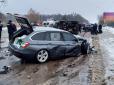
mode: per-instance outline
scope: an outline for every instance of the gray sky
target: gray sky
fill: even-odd
[[[104,12],[114,12],[114,0],[8,0],[6,6],[2,7],[0,10],[5,13],[9,12],[12,13],[26,14],[29,9],[32,8],[37,11],[41,14],[53,14],[57,13],[66,14],[74,13],[75,12],[80,14],[86,18],[91,22],[95,22],[97,19],[97,15],[99,15],[103,13]]]

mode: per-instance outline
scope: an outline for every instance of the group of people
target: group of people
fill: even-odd
[[[55,28],[57,28],[71,32],[72,34],[76,34],[76,35],[82,32],[82,31],[87,32],[91,32],[92,35],[97,35],[99,32],[99,34],[102,33],[102,25],[101,24],[97,25],[96,23],[94,24],[87,25],[78,23],[77,21],[58,21],[60,22],[56,23]]]
[[[15,31],[17,31],[16,25],[10,20],[9,20],[7,24],[8,33],[9,37],[9,42],[11,40]],[[1,21],[0,22],[0,43],[1,41],[1,37],[3,25]]]
[[[102,32],[102,25],[101,24],[97,25],[96,23],[92,25],[94,26],[91,27],[91,34],[94,35],[101,34]]]

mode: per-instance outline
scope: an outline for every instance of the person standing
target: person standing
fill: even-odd
[[[97,24],[95,23],[93,27],[93,34],[97,35]]]
[[[98,28],[98,32],[101,33],[102,33],[102,25],[100,24]]]
[[[77,22],[73,28],[73,34],[78,35],[79,33],[79,24]]]
[[[0,42],[1,44],[1,39],[2,29],[3,25],[0,20]]]
[[[14,33],[17,29],[15,24],[10,20],[9,20],[7,24],[8,31],[9,37],[9,42],[12,38]]]
[[[79,23],[79,31],[81,34],[82,27],[81,23],[80,25]]]

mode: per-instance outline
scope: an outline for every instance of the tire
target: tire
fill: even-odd
[[[37,62],[41,63],[45,63],[49,58],[49,52],[46,50],[43,49],[39,51],[38,52],[36,56]]]
[[[84,54],[89,54],[90,48],[89,44],[86,42],[82,42],[81,47],[81,52],[84,56]]]

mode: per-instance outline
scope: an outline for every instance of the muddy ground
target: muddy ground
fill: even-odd
[[[0,51],[0,69],[2,72],[2,67],[6,65],[6,66],[10,66],[9,72],[7,73],[1,73],[0,76],[0,85],[103,85],[104,83],[104,68],[102,59],[102,55],[100,50],[99,41],[99,37],[97,36],[92,36],[92,42],[96,47],[96,49],[100,52],[90,54],[84,56],[82,55],[78,57],[72,57],[60,60],[49,61],[43,64],[39,64],[29,63],[21,64],[19,59],[9,53],[8,48],[2,47]]]

